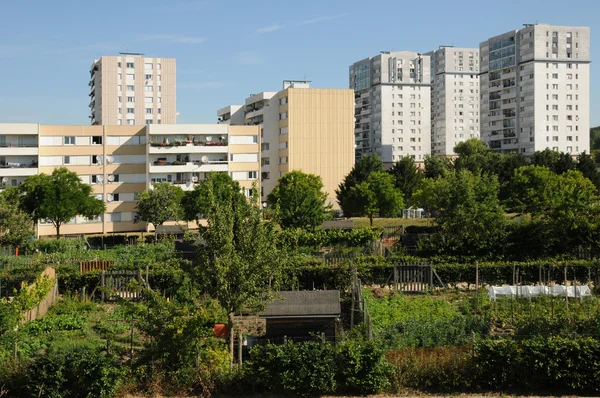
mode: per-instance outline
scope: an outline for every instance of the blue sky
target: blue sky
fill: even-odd
[[[600,125],[600,67],[596,49],[596,28],[600,27],[600,0],[497,0],[432,0],[421,2],[382,0],[359,1],[351,0],[249,0],[245,1],[203,0],[105,0],[99,1],[65,0],[0,0],[0,122],[39,122],[47,124],[88,124],[88,70],[93,60],[103,55],[116,55],[119,51],[141,52],[151,56],[177,58],[179,123],[216,123],[216,109],[230,104],[241,103],[250,93],[280,90],[283,79],[310,79],[313,87],[348,87],[348,65],[358,60],[378,54],[382,50],[406,50],[425,52],[443,45],[474,47],[487,38],[535,22],[562,25],[590,26],[592,30],[592,59],[591,102],[592,126]]]

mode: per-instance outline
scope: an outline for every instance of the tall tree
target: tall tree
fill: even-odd
[[[379,217],[395,217],[401,211],[404,204],[401,192],[394,186],[394,178],[389,174],[382,171],[370,173],[367,181],[358,184],[351,189],[348,199],[352,206],[358,210],[359,215],[363,215],[368,217],[372,226],[374,214],[379,213]]]
[[[152,224],[157,228],[169,220],[173,220],[177,221],[183,218],[181,203],[183,195],[182,188],[165,182],[163,183],[154,184],[153,189],[144,191],[140,194],[137,206],[138,215],[135,221],[143,221]]]
[[[42,219],[50,221],[56,229],[56,236],[60,237],[60,227],[78,215],[90,219],[96,218],[105,212],[106,206],[102,200],[92,197],[92,187],[82,182],[77,174],[63,167],[55,169],[51,175],[41,174],[29,177],[20,187],[23,194],[21,201],[21,206],[36,222]]]
[[[347,199],[350,192],[353,187],[362,182],[366,181],[368,177],[372,172],[383,171],[383,163],[377,154],[363,156],[359,159],[350,172],[344,179],[336,191],[336,196],[338,203],[346,216],[351,216],[359,213],[358,209],[354,208],[351,201],[350,203]]]
[[[560,153],[552,150],[548,148],[544,149],[546,150],[540,151],[536,151],[533,155],[531,159],[531,163],[532,165],[545,167],[553,171],[556,171],[556,166],[559,161],[560,157]]]
[[[388,171],[395,179],[395,185],[402,193],[405,201],[409,201],[423,178],[423,173],[416,165],[411,156],[404,156],[393,165]]]
[[[280,285],[285,256],[276,246],[274,225],[268,221],[263,221],[260,207],[256,202],[248,203],[243,196],[239,197],[227,188],[233,185],[233,181],[228,185],[219,185],[212,177],[205,182],[207,191],[206,204],[206,214],[208,226],[199,228],[203,243],[198,253],[198,262],[195,273],[204,291],[217,301],[228,314],[230,358],[233,365],[233,339],[235,331],[234,314],[251,313],[263,308],[266,302],[273,298]],[[219,191],[224,187],[224,192]]]
[[[313,230],[322,224],[330,215],[331,205],[327,203],[327,193],[323,191],[324,186],[320,177],[312,174],[306,174],[300,171],[293,171],[285,174],[280,178],[277,185],[267,197],[267,203],[275,209],[275,220],[284,228],[301,228],[309,230]]]
[[[424,165],[425,169],[424,173],[424,177],[429,178],[436,178],[445,174],[453,170],[454,168],[452,161],[453,160],[448,157],[433,155],[426,155],[424,161]]]
[[[505,217],[503,209],[498,199],[499,185],[497,176],[488,174],[478,175],[466,170],[461,170],[453,173],[449,173],[434,180],[430,179],[425,180],[421,189],[413,195],[415,202],[425,207],[434,209],[436,214],[436,223],[440,226],[441,234],[440,242],[445,244],[444,250],[458,254],[489,255],[489,249],[497,246],[504,233]]]

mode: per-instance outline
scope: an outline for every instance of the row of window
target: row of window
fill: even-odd
[[[153,108],[145,108],[145,114],[150,115],[154,113]],[[135,114],[135,108],[126,108],[126,113],[129,114]],[[120,106],[118,109],[118,114],[122,114],[122,109]],[[161,108],[157,108],[157,114],[161,114]]]
[[[39,162],[40,166],[50,166],[73,165],[93,165],[114,164],[143,164],[147,161],[145,155],[107,155],[106,157],[102,155],[93,155],[75,156],[72,155],[68,156],[39,156]]]
[[[135,96],[127,96],[126,98],[126,102],[131,103],[135,103]],[[144,103],[152,103],[154,102],[154,98],[152,97],[144,97]],[[156,103],[161,103],[161,97],[156,97]],[[122,103],[122,96],[118,96],[118,102],[121,103]]]
[[[145,85],[144,87],[144,91],[148,92],[152,92],[154,89],[152,85]],[[135,86],[131,85],[127,85],[126,88],[127,91],[135,91]],[[161,87],[163,86],[158,85],[160,86],[156,86],[156,90],[157,92],[161,92],[162,91]],[[118,91],[121,92],[122,92],[122,85],[119,84],[118,87]]]
[[[64,145],[68,146],[75,145],[79,146],[102,145],[106,138],[106,145],[110,146],[133,145],[146,145],[146,136],[106,136],[108,137],[98,136],[40,136],[40,146],[60,146]]]
[[[151,63],[144,63],[144,68],[148,70],[152,70],[153,68],[153,64]],[[126,68],[135,68],[135,66],[134,62],[127,62],[126,64]],[[156,65],[156,69],[159,70],[161,70],[161,63],[157,63]],[[118,68],[121,68],[122,66],[122,62],[118,62]]]

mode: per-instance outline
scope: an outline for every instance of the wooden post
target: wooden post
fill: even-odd
[[[430,262],[429,264],[429,286],[430,292],[433,292],[433,266]]]
[[[238,337],[238,366],[241,370],[242,364],[242,357],[243,349],[242,351],[243,337],[242,333],[240,330]]]
[[[477,260],[476,262],[476,292],[475,296],[476,300],[476,311],[478,311],[478,302],[479,284],[479,265]]]
[[[104,289],[105,285],[105,272],[103,269],[101,276],[101,284],[103,289],[101,291],[101,299],[104,304],[105,298],[105,293]]]
[[[567,267],[565,264],[564,269],[564,274],[565,294],[565,300],[567,317],[569,320],[570,323],[569,310],[568,290],[567,281]]]
[[[397,265],[394,265],[393,271],[394,285],[394,290],[398,291],[398,274]]]

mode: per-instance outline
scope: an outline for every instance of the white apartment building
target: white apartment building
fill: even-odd
[[[479,85],[479,49],[473,48],[458,48],[451,46],[442,46],[437,50],[427,53],[431,60],[431,83],[432,87],[431,100],[431,154],[445,156],[455,156],[454,148],[457,144],[471,138],[480,138]]]
[[[95,60],[90,69],[90,117],[92,125],[136,125],[161,124],[176,124],[176,61],[172,58],[152,58],[136,53],[120,53],[116,56],[102,56],[99,60]]]
[[[232,105],[218,110],[219,123],[253,125],[260,126],[261,138],[260,154],[261,176],[261,198],[264,203],[277,184],[280,177],[288,171],[299,170],[303,172],[321,176],[330,204],[337,206],[335,191],[339,184],[354,165],[353,108],[353,92],[347,89],[330,89],[310,88],[310,81],[283,81],[283,90],[276,92],[262,92],[249,96],[242,105]]]
[[[546,148],[575,155],[589,150],[590,104],[590,29],[586,27],[553,26],[544,24],[527,24],[521,29],[508,32],[491,38],[480,44],[480,68],[481,130],[482,139],[492,150],[503,153],[517,152],[527,156]]]
[[[96,198],[105,201],[107,209],[104,215],[92,220],[78,216],[62,227],[61,232],[65,234],[88,234],[145,231],[149,227],[144,223],[134,223],[138,194],[158,182],[166,182],[191,191],[211,172],[228,172],[233,179],[238,181],[246,196],[252,195],[259,186],[260,165],[259,160],[260,130],[258,126],[233,126],[217,124],[192,124],[136,126],[71,126],[9,123],[0,125],[0,190],[10,186],[17,186],[30,176],[41,173],[50,174],[58,167],[65,167],[78,174],[82,182],[91,185],[93,194]],[[50,223],[41,222],[38,229],[39,235],[52,235],[56,232]]]
[[[349,71],[350,88],[355,91],[355,154],[357,159],[366,154],[378,153],[387,167],[406,155],[411,156],[417,162],[422,162],[427,154],[431,154],[431,77],[430,56],[401,50],[401,52],[383,52],[379,55],[359,61],[350,66]]]

